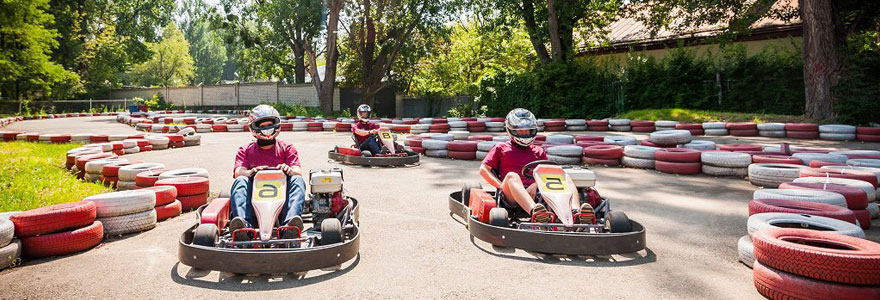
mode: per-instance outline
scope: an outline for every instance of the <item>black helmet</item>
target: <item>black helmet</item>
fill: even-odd
[[[279,112],[271,106],[263,104],[257,106],[252,109],[248,117],[250,122],[249,126],[253,135],[258,139],[267,140],[272,140],[278,135],[281,121]],[[271,124],[261,127],[260,124],[268,121],[272,122]]]
[[[363,122],[367,122],[370,119],[372,110],[370,106],[366,104],[361,104],[357,109],[357,119]]]
[[[535,116],[528,110],[521,108],[516,108],[510,112],[505,119],[505,128],[512,142],[523,147],[530,145],[534,140],[537,134],[537,121]]]

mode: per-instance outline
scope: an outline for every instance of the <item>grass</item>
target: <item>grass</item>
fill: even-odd
[[[64,168],[66,156],[66,151],[79,146],[79,144],[47,144],[23,142],[6,142],[0,144],[0,200],[0,212],[11,211],[21,211],[61,203],[79,201],[85,197],[111,191],[100,184],[82,182]]]
[[[674,109],[653,109],[635,110],[620,115],[617,117],[635,120],[667,120],[676,121],[684,123],[695,123],[715,121],[734,122],[754,122],[758,123],[775,122],[789,123],[798,122],[805,122],[809,120],[802,116],[772,114],[724,112],[683,109]]]

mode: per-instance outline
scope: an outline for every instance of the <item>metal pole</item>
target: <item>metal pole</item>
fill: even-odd
[[[276,104],[280,103],[280,93],[279,88],[280,83],[278,82],[277,81],[275,85],[276,89]]]
[[[92,98],[90,98],[89,101],[89,110],[91,113],[92,107]]]
[[[716,73],[716,84],[718,89],[718,93],[717,98],[718,98],[718,102],[719,108],[722,104],[722,90],[721,79],[721,75],[720,73]]]

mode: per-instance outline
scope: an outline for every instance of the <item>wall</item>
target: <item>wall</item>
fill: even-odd
[[[319,107],[319,102],[316,91],[313,85],[309,84],[253,83],[249,84],[213,85],[191,87],[147,88],[113,90],[110,94],[111,99],[151,98],[154,94],[161,93],[167,102],[183,107],[204,106],[252,106],[262,103],[283,103],[293,105],[300,105],[308,107]],[[333,103],[333,111],[340,111],[339,89],[334,90]]]

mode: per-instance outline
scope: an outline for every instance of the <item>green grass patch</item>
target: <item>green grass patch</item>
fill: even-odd
[[[788,123],[809,121],[802,116],[753,113],[743,113],[680,109],[672,109],[652,109],[636,110],[625,113],[618,116],[620,118],[625,118],[633,120],[665,120],[676,121],[684,123],[695,123],[716,121],[729,122],[754,122],[758,123],[777,122]]]
[[[23,142],[0,143],[0,186],[0,212],[11,211],[21,211],[61,203],[79,201],[85,197],[111,191],[100,184],[83,182],[64,168],[66,157],[66,151],[79,146],[79,144],[47,144]]]

